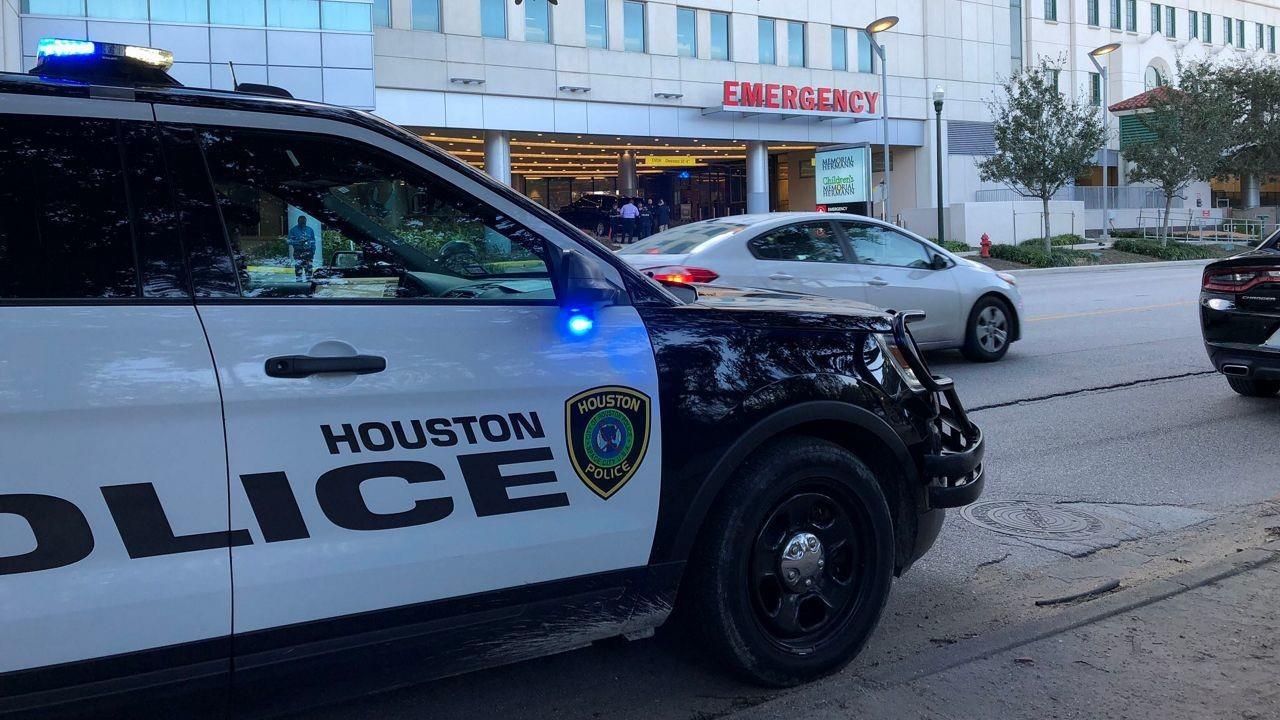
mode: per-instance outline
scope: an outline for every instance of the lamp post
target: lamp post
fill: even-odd
[[[873,21],[865,27],[865,31],[871,46],[880,63],[881,77],[881,108],[884,172],[883,179],[884,189],[882,195],[883,219],[887,222],[892,222],[890,199],[890,157],[888,133],[887,96],[887,80],[886,57],[885,49],[876,38],[877,34],[893,28],[899,21],[898,16],[886,16]]]
[[[933,104],[936,116],[936,153],[937,161],[936,174],[937,196],[937,237],[940,245],[945,243],[944,215],[943,206],[944,201],[943,176],[943,151],[941,117],[945,96],[945,89],[939,84],[933,92]]]
[[[1107,67],[1100,63],[1099,59],[1119,49],[1121,44],[1113,42],[1096,48],[1089,53],[1089,58],[1099,73],[1101,86],[1102,114],[1102,121],[1105,133],[1107,129],[1108,113],[1108,74]],[[1109,171],[1107,159],[1107,144],[1105,139],[1101,154],[1102,166],[1102,232],[1101,239],[1105,241],[1109,240],[1109,222],[1108,179]]]

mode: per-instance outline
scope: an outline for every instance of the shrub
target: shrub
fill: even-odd
[[[1050,237],[1051,245],[1057,247],[1084,243],[1089,241],[1079,235],[1071,234],[1061,234]],[[1042,248],[1044,239],[1038,238],[1021,241],[1019,245],[1025,247]]]
[[[951,240],[947,240],[939,245],[951,252],[965,252],[973,249],[965,243],[960,241]]]
[[[1216,255],[1210,248],[1181,242],[1169,242],[1166,246],[1153,241],[1130,239],[1117,239],[1113,245],[1114,250],[1158,258],[1164,260],[1182,260],[1205,259],[1216,257]]]
[[[1083,251],[1067,250],[1056,250],[1051,254],[1044,253],[1041,246],[1029,242],[1018,245],[992,245],[991,250],[991,256],[996,258],[1040,268],[1094,264],[1096,260],[1092,254]],[[1035,243],[1042,243],[1038,239]]]

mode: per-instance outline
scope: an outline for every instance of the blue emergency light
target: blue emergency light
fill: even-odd
[[[594,321],[590,316],[578,309],[574,309],[570,311],[567,321],[567,328],[570,334],[576,337],[581,337],[589,333],[594,328]]]

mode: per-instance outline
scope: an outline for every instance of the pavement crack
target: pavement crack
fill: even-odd
[[[1006,552],[1002,557],[990,560],[985,561],[979,564],[976,568],[981,568],[998,564],[1011,557],[1012,553]]]
[[[1135,380],[1125,382],[1064,391],[1049,394],[978,406],[967,410],[970,414],[987,410],[1032,403],[1089,393],[1128,388],[1172,380],[1184,379],[1216,374],[1217,370],[1204,370]]]

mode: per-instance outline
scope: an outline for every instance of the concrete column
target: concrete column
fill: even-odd
[[[1249,174],[1241,177],[1241,184],[1242,206],[1245,208],[1257,208],[1260,204],[1260,185],[1258,176],[1253,174]]]
[[[509,131],[491,130],[486,130],[484,138],[485,168],[486,172],[497,181],[507,185],[511,185],[511,168],[510,135]]]
[[[748,141],[746,145],[746,186],[747,194],[746,213],[767,213],[770,209],[768,164],[768,147],[764,141]]]
[[[635,196],[638,190],[638,178],[636,170],[636,158],[634,151],[628,150],[619,154],[618,173],[618,189],[620,194],[625,197]]]

